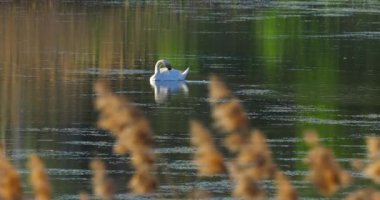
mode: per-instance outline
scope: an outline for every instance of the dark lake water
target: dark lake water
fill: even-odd
[[[207,97],[207,81],[209,74],[213,73],[221,76],[240,99],[249,113],[252,127],[259,128],[266,133],[277,164],[292,180],[302,199],[317,199],[322,198],[304,178],[308,170],[303,161],[307,149],[302,140],[302,131],[307,128],[313,128],[319,132],[324,144],[332,149],[343,166],[349,169],[349,159],[366,157],[365,137],[380,133],[380,1],[354,1],[213,1],[132,1],[128,3],[91,1],[76,3],[72,1],[58,1],[34,3],[27,1],[16,2],[0,1],[0,140],[10,158],[23,175],[25,193],[31,193],[27,181],[28,171],[25,164],[28,154],[36,152],[45,160],[53,187],[55,199],[76,199],[80,190],[91,191],[91,173],[87,166],[91,159],[98,157],[107,161],[110,174],[118,184],[119,198],[127,198],[124,194],[128,180],[133,171],[129,163],[129,158],[112,155],[113,138],[107,133],[96,128],[97,113],[93,109],[93,84],[100,76],[110,80],[115,91],[132,97],[145,112],[153,127],[158,163],[160,186],[158,193],[162,198],[185,198],[193,189],[202,188],[210,190],[215,198],[229,198],[232,185],[225,176],[204,179],[196,177],[196,168],[191,161],[193,150],[189,143],[188,120],[195,117],[206,123],[211,122]],[[179,70],[190,67],[188,87],[177,92],[168,92],[165,87],[155,88],[148,83],[156,60],[166,58]],[[338,199],[355,189],[367,186],[377,187],[358,173],[353,173],[357,184],[341,191],[331,199]],[[271,195],[274,191],[273,182],[267,181],[262,184]]]

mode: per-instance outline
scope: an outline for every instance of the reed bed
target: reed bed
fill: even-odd
[[[210,79],[209,90],[209,100],[213,122],[210,128],[198,120],[191,120],[189,124],[190,129],[191,143],[195,149],[193,162],[197,165],[199,177],[210,177],[220,174],[227,174],[234,187],[231,193],[236,199],[254,199],[258,200],[272,198],[280,200],[295,200],[300,199],[299,195],[291,181],[274,161],[271,150],[264,133],[250,127],[248,116],[243,106],[219,77],[212,75]],[[97,81],[93,87],[96,94],[95,108],[99,113],[98,127],[107,131],[116,139],[112,151],[119,156],[127,155],[131,156],[131,164],[135,170],[127,185],[131,193],[140,195],[154,194],[158,186],[158,181],[154,175],[156,159],[153,149],[153,132],[147,119],[139,108],[128,98],[114,93],[109,85],[103,81]],[[315,131],[307,130],[304,134],[304,142],[310,148],[304,162],[308,166],[309,172],[306,178],[322,196],[331,197],[341,189],[355,183],[351,173],[343,168],[335,157],[333,151],[323,145]],[[18,200],[23,199],[23,195],[20,176],[17,170],[7,158],[5,152],[0,147],[0,199],[9,200]],[[41,200],[47,200],[52,199],[52,188],[42,159],[35,154],[29,156],[28,165],[30,172],[30,181],[33,192],[34,199]],[[364,160],[356,159],[351,161],[352,167],[376,183],[380,183],[380,137],[369,137],[367,141],[368,157]],[[93,193],[98,199],[109,200],[116,199],[115,194],[117,187],[107,175],[106,162],[99,160],[92,160],[89,166],[92,171],[92,183]],[[380,200],[380,191],[370,188],[363,188],[346,195],[345,200]],[[186,197],[190,199],[207,199],[212,198],[212,193],[204,189],[196,188]],[[270,180],[276,188],[276,193],[272,194],[264,189],[261,183],[266,180]],[[78,196],[82,200],[89,199],[93,196],[81,191]],[[222,143],[215,139],[215,136],[222,137]]]

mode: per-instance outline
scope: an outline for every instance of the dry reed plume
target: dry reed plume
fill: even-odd
[[[209,87],[209,96],[210,100],[209,100],[212,104],[216,104],[233,97],[231,92],[226,85],[219,77],[215,75],[212,75],[209,77],[210,83],[208,87]]]
[[[297,192],[288,179],[282,172],[277,172],[275,176],[275,178],[277,189],[277,195],[276,199],[279,200],[297,200],[298,198]]]
[[[44,164],[40,157],[35,154],[29,155],[28,166],[31,172],[30,177],[30,182],[32,186],[34,193],[35,199],[38,200],[50,200],[52,196],[51,193],[51,188],[50,183],[47,176]]]
[[[348,195],[345,199],[346,200],[379,200],[380,198],[380,192],[373,189],[362,189],[357,191],[356,191]]]
[[[103,161],[99,160],[92,160],[90,164],[90,170],[91,168],[93,174],[92,181],[93,191],[96,196],[103,200],[110,200],[114,199],[114,187],[111,180],[107,177],[106,172],[106,167]]]
[[[255,130],[250,131],[248,116],[240,102],[233,96],[231,92],[219,78],[212,75],[210,85],[210,103],[212,107],[212,115],[220,131],[227,133],[224,143],[229,150],[235,152],[234,157],[227,162],[228,172],[226,169],[223,156],[219,151],[210,131],[198,121],[192,120],[190,124],[191,144],[196,147],[195,162],[198,166],[198,176],[212,176],[219,173],[227,173],[235,184],[232,194],[237,199],[254,199],[259,200],[267,198],[267,193],[259,186],[264,179],[274,179],[277,188],[276,199],[281,200],[295,200],[299,198],[295,189],[288,178],[280,171],[273,160],[271,151],[267,143],[265,135],[259,131]],[[98,126],[109,131],[116,139],[113,151],[118,154],[130,154],[132,164],[136,170],[129,182],[128,186],[134,193],[141,194],[151,193],[157,186],[157,179],[151,174],[154,169],[155,157],[152,147],[153,140],[152,133],[149,123],[140,110],[129,100],[112,92],[111,88],[103,82],[97,82],[94,87],[97,94],[95,105],[100,114]],[[351,175],[340,167],[332,151],[321,144],[318,135],[315,131],[307,130],[304,136],[304,141],[311,147],[305,160],[310,169],[308,178],[324,196],[331,196],[340,188],[347,185],[351,182]],[[20,177],[17,171],[7,159],[0,146],[0,200],[21,200],[22,196]],[[44,164],[37,155],[32,154],[29,158],[28,165],[31,171],[30,180],[36,200],[51,200],[51,188]],[[367,138],[368,164],[361,160],[352,160],[351,165],[358,170],[363,170],[365,176],[380,184],[380,138],[376,137]],[[93,174],[92,183],[95,195],[99,198],[106,200],[114,200],[115,187],[107,176],[105,162],[98,160],[94,160],[89,164]],[[373,189],[361,189],[346,196],[344,200],[380,200],[380,192]],[[211,193],[196,188],[190,198],[196,199],[205,198],[211,198]],[[82,192],[79,196],[81,200],[89,199],[88,195]]]
[[[265,191],[259,187],[258,182],[265,179],[272,179],[276,177],[276,182],[278,186],[278,190],[277,195],[280,200],[297,200],[297,193],[286,177],[280,172],[276,173],[277,169],[276,165],[273,161],[271,151],[266,142],[266,138],[260,131],[254,130],[250,131],[248,115],[238,99],[234,97],[223,81],[215,76],[211,76],[209,87],[209,99],[212,110],[212,115],[216,127],[223,132],[227,134],[223,144],[231,151],[237,153],[235,158],[228,164],[230,177],[236,183],[233,193],[234,197],[241,199],[265,199],[266,195]],[[201,141],[212,141],[212,138],[204,137]]]
[[[366,143],[367,141],[367,146],[368,158],[372,160],[376,160],[380,159],[380,138],[376,137],[368,137]]]
[[[235,183],[236,185],[233,192],[233,196],[240,199],[251,200],[249,199],[260,200],[266,199],[266,195],[264,190],[263,190],[258,186],[256,181],[250,177],[244,176],[239,176],[235,178]]]
[[[113,136],[117,138],[113,149],[115,153],[123,155],[129,153],[132,159],[132,164],[136,170],[135,174],[128,185],[134,193],[143,194],[151,192],[157,188],[157,180],[151,173],[154,169],[155,156],[152,147],[151,148],[153,142],[151,129],[149,123],[143,114],[131,101],[124,97],[114,94],[107,83],[100,81],[95,84],[94,89],[97,95],[95,106],[100,113],[98,124],[100,128],[110,131]]]
[[[221,79],[214,75],[210,76],[209,93],[209,101],[211,106],[212,114],[215,123],[215,127],[228,134],[225,139],[224,144],[231,152],[235,152],[239,151],[241,146],[244,145],[248,136],[249,128],[249,122],[247,114],[243,107],[237,98],[233,97],[232,93]]]
[[[354,160],[350,160],[350,166],[355,170],[360,171],[364,169],[365,165],[365,164],[362,160],[358,159],[352,159]]]
[[[312,147],[312,148],[308,153],[307,157],[305,161],[309,167],[309,179],[317,188],[322,195],[326,196],[330,196],[336,192],[340,188],[348,185],[351,181],[351,175],[347,172],[343,170],[337,162],[334,155],[332,151],[318,144]],[[304,138],[306,142],[310,136],[306,134]],[[314,138],[319,138],[316,136],[311,136]]]
[[[319,145],[320,140],[318,135],[316,131],[312,130],[306,130],[304,133],[304,142],[310,146],[314,146]]]
[[[380,138],[378,137],[370,137],[368,138],[367,139],[367,146],[368,158],[370,159],[370,163],[364,168],[364,173],[365,175],[376,183],[380,184]]]
[[[202,189],[195,189],[191,191],[190,190],[190,194],[187,199],[192,200],[209,199],[213,198],[212,197],[211,193],[209,191]]]
[[[89,200],[90,199],[88,194],[87,193],[82,191],[83,192],[80,192],[79,196],[79,200]]]
[[[358,159],[351,160],[350,163],[351,165],[355,170],[362,171],[366,177],[379,184],[380,182],[380,138],[378,137],[368,137],[366,141],[367,145],[367,156],[369,160],[368,164],[362,160]],[[360,194],[364,194],[363,189]]]
[[[195,155],[195,162],[198,166],[198,174],[201,176],[210,176],[216,174],[225,172],[225,167],[222,154],[217,150],[210,132],[198,121],[193,120],[190,123],[191,142],[197,149]]]
[[[229,172],[231,177],[236,184],[233,193],[234,197],[244,199],[265,199],[266,197],[265,191],[258,186],[258,181],[269,178],[273,178],[276,170],[276,166],[272,159],[271,152],[266,143],[266,139],[262,133],[254,130],[251,135],[250,139],[241,149],[234,160],[230,164]],[[284,190],[279,191],[283,194]]]
[[[242,147],[236,158],[237,162],[240,172],[256,180],[261,180],[265,179],[272,178],[276,170],[276,166],[272,159],[272,155],[271,151],[267,145],[265,136],[260,132],[255,130],[252,131],[250,139],[248,143]]]
[[[4,152],[3,151],[2,147],[0,145],[0,199],[7,200],[18,200],[22,199],[22,193],[20,176],[16,169],[7,159]]]

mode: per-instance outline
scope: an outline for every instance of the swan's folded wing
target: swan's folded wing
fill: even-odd
[[[182,72],[183,79],[185,79],[187,76],[189,72],[189,68],[186,69],[186,70]]]

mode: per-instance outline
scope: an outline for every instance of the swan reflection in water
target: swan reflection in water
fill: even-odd
[[[154,94],[156,103],[163,103],[167,102],[170,96],[170,95],[182,92],[186,97],[188,94],[189,90],[187,85],[185,81],[157,81],[151,80],[150,83],[154,90]]]

